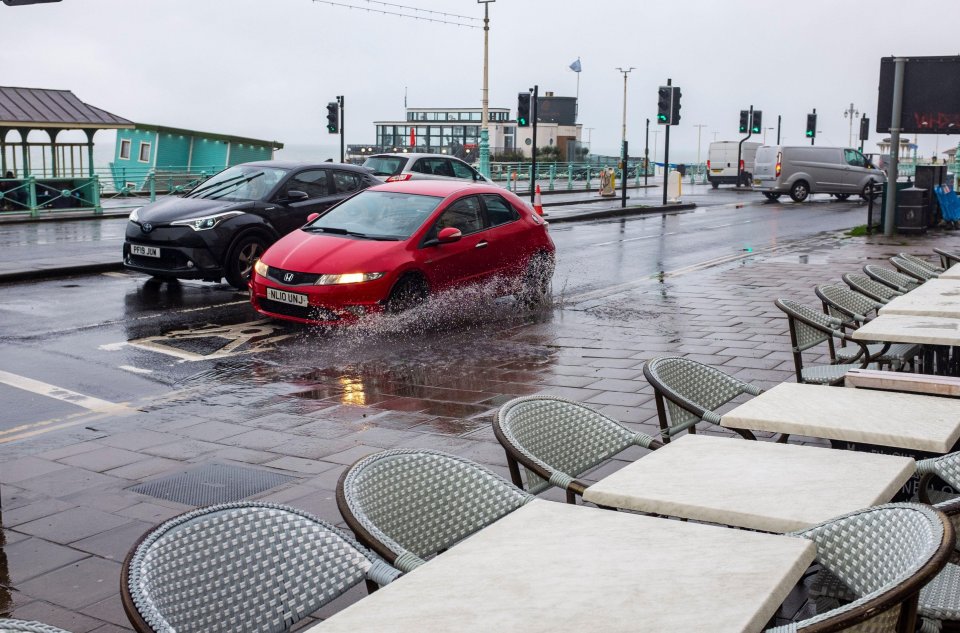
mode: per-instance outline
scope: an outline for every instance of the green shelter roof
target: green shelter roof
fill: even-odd
[[[135,123],[136,129],[140,130],[199,137],[215,140],[260,146],[264,146],[271,147],[275,150],[283,149],[284,144],[276,141],[257,139],[192,130],[141,123]]]

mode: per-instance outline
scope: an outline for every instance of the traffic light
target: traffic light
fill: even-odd
[[[808,138],[814,138],[816,135],[817,115],[812,113],[807,115],[806,136]]]
[[[671,114],[669,122],[670,125],[675,125],[679,124],[680,118],[680,111],[681,103],[680,105],[681,91],[679,87],[673,87],[673,90],[671,102]]]
[[[748,131],[749,125],[749,110],[741,110],[740,115],[739,132],[745,135]]]
[[[864,141],[869,140],[869,131],[870,119],[865,117],[861,118],[860,127],[859,140]]]
[[[759,134],[762,129],[762,111],[754,110],[752,117],[751,132],[754,134]]]
[[[658,89],[658,100],[657,123],[665,125],[669,124],[669,120],[671,115],[671,106],[672,88],[669,86],[660,86]]]
[[[339,133],[339,106],[338,102],[329,102],[326,107],[327,109],[327,128],[329,133],[334,134]]]
[[[11,6],[17,6],[33,4],[42,3],[58,2],[61,0],[3,0],[4,4]]]
[[[526,127],[530,126],[530,116],[531,94],[528,92],[518,92],[517,113],[517,119],[518,127]]]

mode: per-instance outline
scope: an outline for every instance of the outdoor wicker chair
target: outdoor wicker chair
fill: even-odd
[[[960,253],[948,251],[938,248],[934,248],[933,251],[940,257],[941,267],[944,269],[948,269],[953,265],[960,262]]]
[[[922,625],[919,630],[926,633],[936,633],[946,628],[953,630],[960,628],[960,593],[956,590],[960,585],[960,567],[956,563],[960,534],[956,531],[960,523],[960,499],[956,499],[932,506],[947,517],[954,529],[954,551],[949,562],[944,567],[920,592],[918,603],[918,613],[921,617]],[[820,606],[833,608],[843,602],[852,602],[858,597],[844,582],[828,571],[821,571],[810,590]]]
[[[918,287],[921,283],[916,279],[911,277],[890,269],[875,265],[865,265],[863,268],[864,273],[869,277],[892,288],[901,293],[905,293]]]
[[[930,507],[917,504],[888,504],[854,512],[793,534],[813,541],[817,548],[817,558],[820,568],[811,588],[811,594],[816,600],[819,614],[802,621],[769,629],[767,633],[838,631],[884,631],[911,632],[915,630],[918,600],[923,589],[946,565],[953,550],[954,528],[944,515]],[[836,599],[837,588],[841,590],[850,601]]]
[[[38,622],[10,619],[0,619],[0,633],[69,633],[69,632],[59,628]]]
[[[907,276],[913,278],[922,283],[931,279],[935,279],[940,274],[930,269],[911,260],[905,258],[901,255],[897,255],[889,258],[889,260],[898,271]]]
[[[533,495],[555,486],[565,490],[567,503],[576,503],[576,495],[582,495],[588,484],[577,478],[627,448],[637,445],[653,450],[663,444],[646,433],[632,431],[615,420],[580,403],[559,397],[535,395],[516,398],[502,405],[494,422],[494,434],[505,450],[512,481],[518,488],[524,487],[519,465],[525,467],[526,489]]]
[[[917,472],[920,476],[918,495],[921,502],[932,504],[947,501],[960,497],[960,452],[954,452],[940,456],[917,460]]]
[[[150,530],[130,551],[121,571],[121,599],[130,622],[140,633],[282,632],[364,580],[369,590],[392,581],[401,573],[359,545],[348,534],[298,509],[267,503],[238,502],[201,508],[175,517]]]
[[[854,339],[841,330],[842,321],[792,300],[778,299],[774,302],[787,316],[796,373],[798,383],[803,383],[833,385],[842,384],[845,374],[854,367],[867,368],[869,361],[869,352],[865,344]],[[825,342],[828,346],[831,359],[836,358],[834,339],[857,345],[860,351],[843,362],[804,366],[802,353]]]
[[[842,274],[842,279],[851,289],[860,293],[882,304],[886,304],[892,299],[903,294],[887,285],[877,281],[865,275],[854,273]]]
[[[902,253],[898,253],[898,257],[910,262],[914,263],[921,267],[939,275],[945,271],[947,267],[940,267],[922,258],[906,253],[900,252]]]
[[[853,290],[838,285],[825,284],[815,287],[815,293],[822,300],[824,313],[843,321],[841,329],[857,329],[874,317],[883,304]],[[913,359],[919,352],[919,346],[911,344],[868,343],[869,362],[875,362],[881,365],[902,366],[912,363]],[[834,349],[835,355],[831,360],[847,363],[853,357],[860,353],[860,349],[841,346]]]
[[[653,386],[663,442],[669,442],[670,438],[684,431],[695,433],[696,424],[701,421],[713,424],[720,424],[720,415],[714,410],[742,394],[759,395],[763,390],[756,386],[732,377],[717,369],[690,359],[679,357],[658,357],[646,362],[643,370],[645,378]],[[731,429],[748,439],[756,439],[749,430]]]
[[[535,498],[486,468],[467,459],[436,451],[411,449],[394,449],[371,455],[359,460],[343,473],[337,486],[337,502],[342,515],[359,540],[405,573],[425,563],[425,558],[439,553]]]

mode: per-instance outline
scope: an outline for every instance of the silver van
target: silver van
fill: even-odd
[[[875,167],[856,149],[833,147],[801,146],[761,146],[757,151],[753,176],[753,188],[761,192],[770,200],[776,200],[783,194],[789,194],[794,202],[803,202],[813,193],[829,193],[842,201],[852,195],[859,195],[866,199],[871,183],[878,184],[886,182],[885,174]]]

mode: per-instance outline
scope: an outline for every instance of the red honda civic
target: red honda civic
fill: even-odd
[[[555,247],[543,219],[514,194],[496,186],[469,184],[459,181],[422,180],[384,184],[362,191],[274,243],[256,263],[250,284],[252,306],[268,317],[313,324],[348,323],[370,313],[400,311],[424,301],[429,294],[473,283],[489,283],[504,295],[513,293],[526,302],[537,302],[548,296],[554,268]]]

